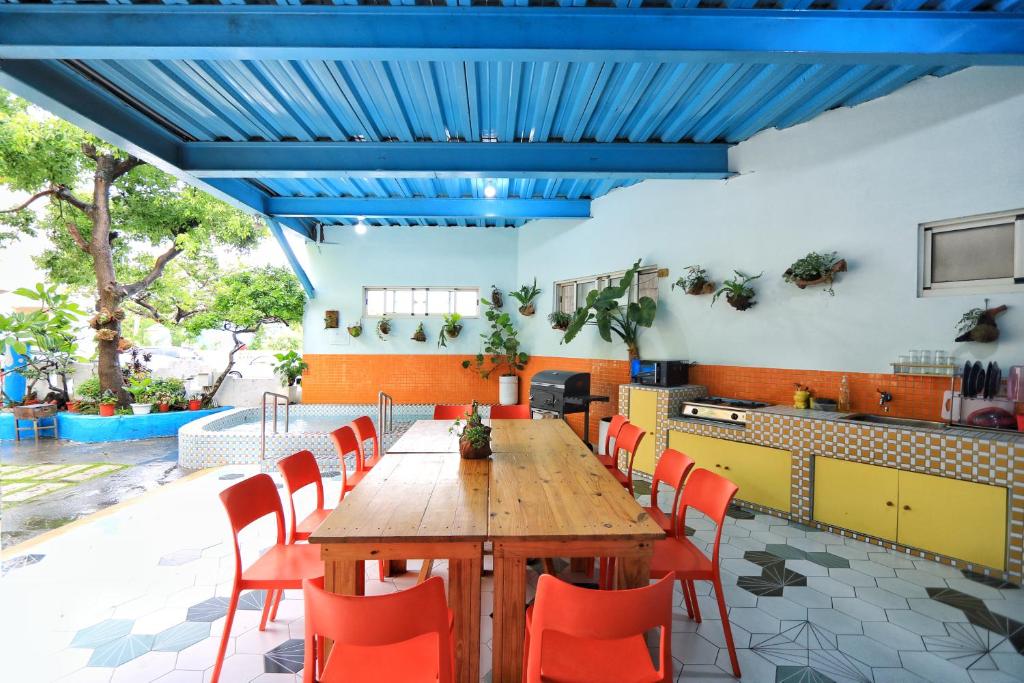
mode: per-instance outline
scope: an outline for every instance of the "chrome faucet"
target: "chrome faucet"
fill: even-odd
[[[889,412],[889,407],[887,404],[892,401],[892,395],[890,392],[881,390],[882,389],[876,389],[880,397],[879,401],[879,405],[883,407],[883,412]]]

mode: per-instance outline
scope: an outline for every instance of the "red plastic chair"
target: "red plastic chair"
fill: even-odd
[[[259,474],[231,486],[219,494],[231,524],[235,558],[235,573],[223,633],[212,676],[212,683],[218,682],[234,617],[241,591],[251,589],[267,590],[259,630],[264,631],[272,608],[278,602],[274,598],[275,592],[301,588],[305,579],[323,579],[324,569],[318,545],[304,545],[286,544],[283,512],[276,486],[268,474]],[[277,542],[247,568],[242,568],[238,535],[241,530],[267,515],[274,515],[277,527]]]
[[[495,405],[490,407],[490,419],[532,419],[532,411],[529,405],[525,404],[517,404],[515,405]]]
[[[617,414],[612,417],[607,430],[603,450],[606,455],[597,455],[598,460],[606,467],[612,469],[617,469],[618,466],[616,458],[612,453],[612,449],[611,444],[613,440],[617,440],[618,435],[623,425],[628,424],[628,420],[624,415]]]
[[[643,588],[614,591],[596,591],[568,584],[548,575],[540,575],[534,605],[527,613],[524,676],[525,683],[548,683],[556,681],[586,681],[590,683],[667,683],[674,680],[671,651],[673,580],[667,578]],[[658,668],[654,668],[644,635],[652,629],[659,629]]]
[[[472,405],[435,405],[433,417],[434,420],[447,420],[464,419],[472,410]]]
[[[674,535],[676,515],[683,488],[683,484],[695,464],[693,459],[677,450],[669,448],[663,451],[657,463],[653,477],[650,498],[651,505],[644,508],[655,522],[669,535]],[[658,505],[659,498],[658,493],[659,484],[666,484],[674,490],[674,495],[670,510],[667,514],[660,509]]]
[[[343,491],[342,498],[358,484],[366,474],[366,470],[360,470],[358,464],[362,457],[362,448],[354,430],[351,425],[346,425],[333,431],[329,434],[338,454],[343,485]],[[349,454],[354,454],[357,465],[356,469],[351,475],[347,471],[344,457]]]
[[[311,452],[307,450],[302,450],[279,460],[277,466],[282,476],[289,503],[289,530],[287,543],[307,540],[312,533],[327,517],[334,510],[324,508],[324,495],[323,484],[319,466]],[[313,511],[298,524],[294,498],[295,493],[309,485],[314,485],[316,489],[316,505]]]
[[[631,495],[634,495],[632,474],[635,456],[638,447],[647,432],[628,422],[621,427],[615,441],[613,458],[617,462],[618,455],[622,450],[628,454],[627,467],[627,472],[622,472],[616,464],[610,471],[617,481],[625,487]]]
[[[672,577],[680,581],[688,613],[699,623],[701,618],[693,581],[706,580],[712,582],[722,620],[722,626],[735,678],[740,678],[740,670],[732,635],[720,577],[719,554],[722,531],[726,511],[738,490],[737,486],[729,480],[704,469],[695,469],[688,479],[683,491],[675,525],[675,536],[656,542],[651,565],[651,578]],[[690,507],[700,511],[713,520],[717,526],[711,559],[684,535],[686,512]]]
[[[351,423],[360,446],[359,453],[356,459],[356,467],[357,471],[366,471],[372,468],[379,460],[381,456],[380,443],[376,428],[371,418],[367,416],[361,416]],[[371,459],[366,459],[364,447],[367,440],[372,440],[373,446],[373,454]]]
[[[305,650],[304,683],[331,683],[345,681],[373,681],[379,683],[454,683],[454,646],[450,631],[451,617],[446,604],[444,582],[440,577],[435,577],[410,588],[393,594],[366,597],[346,596],[329,593],[311,580],[303,585],[305,604]],[[324,659],[324,638],[334,641],[330,656]]]

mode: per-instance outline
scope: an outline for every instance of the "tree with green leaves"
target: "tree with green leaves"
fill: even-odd
[[[118,395],[123,403],[127,401],[119,359],[121,324],[127,311],[163,323],[178,324],[207,309],[208,283],[217,278],[217,263],[212,253],[218,245],[244,250],[254,246],[265,234],[265,227],[255,219],[185,184],[134,156],[109,145],[66,122],[49,116],[7,93],[0,91],[0,182],[13,191],[29,193],[27,200],[0,213],[0,244],[14,242],[26,235],[45,235],[50,245],[36,260],[51,282],[94,293],[96,314],[91,321],[97,342],[98,372],[102,388]]]
[[[473,367],[484,379],[488,379],[493,372],[498,371],[501,376],[517,376],[517,372],[523,370],[529,361],[529,355],[521,350],[521,343],[518,338],[518,332],[512,322],[511,316],[495,307],[493,301],[482,297],[481,302],[485,308],[485,316],[490,325],[490,330],[480,335],[483,341],[483,352],[476,355],[473,361],[467,360],[462,361],[463,369]]]
[[[630,269],[625,272],[617,285],[590,291],[587,296],[586,304],[576,310],[562,339],[562,343],[570,343],[586,325],[591,324],[596,326],[601,337],[607,342],[612,342],[612,334],[618,336],[627,346],[629,360],[640,358],[638,334],[641,327],[650,328],[653,324],[657,309],[656,302],[648,296],[641,297],[635,302],[628,302],[628,295],[642,262],[638,259]]]
[[[265,324],[279,323],[290,326],[301,322],[305,303],[305,294],[293,272],[273,265],[231,273],[221,278],[213,288],[212,298],[208,308],[191,316],[182,323],[190,334],[197,336],[206,330],[221,330],[232,334],[233,346],[229,352],[227,365],[215,381],[204,398],[208,401],[214,396],[233,367],[236,353],[246,345],[241,335],[258,334]]]

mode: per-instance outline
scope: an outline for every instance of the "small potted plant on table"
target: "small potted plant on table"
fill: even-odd
[[[100,396],[98,400],[99,404],[99,415],[105,417],[115,416],[116,407],[118,400],[116,396],[109,390],[105,390]]]
[[[521,315],[528,316],[532,316],[535,312],[535,308],[534,301],[541,291],[537,286],[536,282],[536,278],[534,278],[532,285],[523,285],[516,291],[510,292],[510,296],[520,302],[519,311]]]
[[[491,456],[492,452],[490,446],[491,427],[483,425],[479,410],[478,403],[474,400],[471,411],[463,428],[461,420],[456,420],[450,431],[461,430],[459,437],[460,456],[464,459],[485,459]]]

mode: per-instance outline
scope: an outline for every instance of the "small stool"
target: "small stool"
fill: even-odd
[[[54,439],[59,439],[57,415],[58,411],[57,406],[47,404],[34,406],[14,406],[14,422],[15,440],[20,441],[20,431],[33,430],[35,441],[38,442],[40,431],[52,430]],[[51,417],[53,421],[51,425],[40,425],[40,420]],[[18,425],[24,419],[32,422],[32,427],[22,427]]]

